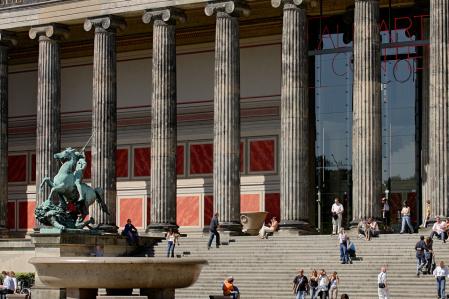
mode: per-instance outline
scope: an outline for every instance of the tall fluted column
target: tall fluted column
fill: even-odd
[[[418,154],[420,150],[421,172],[421,211],[422,219],[425,219],[425,211],[426,201],[431,199],[431,190],[432,188],[429,179],[431,177],[429,171],[429,150],[430,142],[429,144],[430,133],[429,129],[430,117],[429,113],[430,91],[429,87],[430,71],[430,44],[429,47],[423,47],[422,71],[421,74],[422,79],[421,102],[421,121],[420,125],[421,133],[421,149],[418,145]],[[429,39],[429,18],[423,22],[423,39]]]
[[[38,74],[37,109],[36,138],[36,205],[42,203],[49,195],[50,188],[46,187],[39,193],[39,186],[44,178],[48,177],[52,178],[58,172],[58,166],[57,162],[53,157],[54,154],[60,151],[61,128],[60,119],[61,93],[61,85],[60,48],[59,43],[61,38],[68,36],[68,28],[58,23],[30,28],[29,35],[31,39],[39,38]]]
[[[430,0],[430,82],[429,87],[430,91],[429,106],[429,174],[428,178],[431,188],[431,203],[433,216],[438,215],[445,216],[449,216],[449,135],[449,123],[448,119],[449,107],[449,79],[448,75],[449,71],[449,0]]]
[[[220,224],[223,229],[231,231],[240,230],[240,159],[239,155],[240,133],[240,59],[239,36],[239,15],[250,13],[243,2],[231,1],[225,2],[213,2],[206,5],[205,10],[206,16],[211,16],[216,13],[215,69],[214,98],[214,163],[213,182],[214,210],[219,213]]]
[[[171,227],[176,227],[176,184],[177,180],[176,165],[177,132],[176,107],[177,103],[176,88],[176,19],[184,20],[185,17],[182,12],[173,8],[169,8],[161,10],[152,10],[146,11],[143,17],[143,23],[153,23],[153,41],[152,46],[153,50],[151,118],[151,222],[149,229],[155,231],[166,230]]]
[[[379,15],[379,0],[355,0],[354,46],[353,123],[352,167],[353,176],[353,224],[366,217],[379,217],[382,170],[381,104],[380,81],[380,34],[378,25]]]
[[[98,224],[116,225],[116,159],[117,137],[117,120],[116,109],[117,105],[116,78],[116,34],[117,28],[123,29],[126,25],[125,21],[121,18],[116,16],[102,16],[104,17],[92,18],[87,19],[84,24],[84,30],[89,31],[93,28],[95,29],[94,42],[93,83],[92,140],[92,183],[93,187],[99,187],[103,189],[103,199],[109,210],[109,216],[102,211],[99,204],[94,204],[91,208],[90,213]]]
[[[310,188],[309,169],[309,109],[308,86],[308,55],[307,32],[307,14],[301,0],[272,0],[272,6],[277,7],[283,5],[282,61],[281,106],[281,152],[280,175],[281,211],[281,227],[292,228],[308,231],[314,230],[309,223]]]
[[[7,223],[7,212],[8,190],[8,50],[11,45],[15,45],[16,43],[15,35],[10,32],[0,30],[0,235],[6,231]]]

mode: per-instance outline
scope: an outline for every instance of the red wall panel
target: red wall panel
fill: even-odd
[[[275,140],[255,140],[250,142],[250,172],[267,171],[275,171]]]
[[[36,178],[36,156],[37,155],[33,154],[31,156],[31,181],[34,182],[35,182]]]
[[[176,217],[177,221],[177,225],[182,226],[200,226],[199,219],[199,196],[177,196],[177,215]]]
[[[280,220],[280,193],[266,193],[265,196],[265,211],[269,213],[268,214],[265,221],[269,221],[273,216]]]
[[[84,171],[84,178],[87,179],[91,179],[92,160],[92,156],[91,151],[87,151],[85,152],[85,156],[87,164],[87,165]]]
[[[119,177],[128,177],[128,149],[117,149],[116,154],[116,176]]]
[[[178,145],[177,148],[176,167],[177,175],[184,175],[185,171],[184,170],[184,149],[185,149],[184,145]]]
[[[243,194],[241,195],[240,208],[242,213],[245,212],[256,212],[260,211],[260,199],[259,194]]]
[[[10,229],[15,229],[16,227],[16,203],[14,202],[8,202],[7,205],[7,228]]]
[[[190,144],[190,174],[211,174],[213,171],[213,144]]]
[[[34,227],[35,223],[34,211],[35,209],[35,201],[19,201],[18,204],[19,211],[18,215],[19,220],[18,225],[19,223],[19,229],[31,229]]]
[[[151,202],[150,198],[147,198],[147,209],[146,222],[147,220],[146,224],[149,225],[151,221]]]
[[[213,195],[204,195],[204,225],[207,226],[209,225],[214,212],[213,209],[214,209],[213,200]]]
[[[135,177],[150,176],[150,171],[151,171],[150,167],[151,159],[151,152],[149,147],[143,147],[139,148],[134,148],[134,168],[133,172]]]
[[[25,182],[26,180],[27,166],[27,158],[26,154],[22,154],[24,155],[14,155],[8,156],[8,181],[11,182]]]
[[[417,211],[416,192],[410,192],[408,193],[407,194],[407,202],[410,208],[411,214],[411,218],[413,222],[416,222],[417,220]]]
[[[143,225],[142,217],[143,205],[143,198],[120,198],[120,227],[124,227],[126,223],[127,219],[132,219],[132,224],[136,227],[142,227]]]
[[[390,212],[391,222],[393,223],[397,223],[397,212],[401,210],[402,208],[402,194],[400,193],[391,193],[390,196],[389,205],[390,203]]]

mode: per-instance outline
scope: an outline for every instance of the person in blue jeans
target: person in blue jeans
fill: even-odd
[[[349,262],[347,247],[347,236],[343,228],[341,228],[338,237],[339,235],[340,253],[340,259],[342,264],[345,264]]]
[[[423,267],[426,265],[425,256],[426,244],[424,240],[425,239],[424,236],[420,236],[420,241],[417,242],[415,246],[416,256],[417,265],[416,268],[416,274],[419,278],[420,272],[421,272]]]
[[[167,257],[174,257],[174,250],[176,245],[180,245],[179,244],[178,238],[179,240],[179,234],[175,231],[173,229],[169,229],[169,230],[166,235],[167,245]]]
[[[438,299],[446,299],[445,288],[446,283],[446,279],[449,275],[449,271],[447,267],[445,265],[443,261],[440,261],[439,266],[438,265],[434,271],[433,272],[434,277],[435,275],[436,280]]]
[[[405,232],[406,225],[407,225],[409,229],[409,233],[412,234],[414,231],[413,227],[411,223],[410,212],[410,207],[408,206],[406,201],[404,201],[402,211],[401,209],[402,223],[400,234],[401,232],[401,234]]]
[[[207,248],[210,249],[212,243],[215,236],[216,244],[216,248],[219,248],[220,244],[220,235],[217,229],[218,229],[219,223],[218,218],[219,214],[216,212],[212,218],[210,224],[209,231],[210,229],[210,234]]]

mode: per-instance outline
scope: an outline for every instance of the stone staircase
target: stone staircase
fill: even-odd
[[[325,269],[328,274],[337,271],[340,278],[339,295],[347,293],[351,299],[370,299],[377,298],[377,275],[382,265],[388,265],[388,281],[391,298],[415,298],[419,299],[436,298],[434,277],[428,276],[415,277],[416,262],[414,247],[419,238],[418,234],[398,234],[382,235],[369,242],[352,236],[357,248],[357,255],[362,259],[349,264],[342,265],[339,261],[338,237],[326,235],[304,236],[291,236],[278,234],[265,241],[253,236],[242,236],[232,237],[228,245],[223,245],[218,249],[207,250],[207,236],[191,236],[180,239],[180,244],[175,251],[179,258],[189,257],[207,259],[209,263],[203,270],[196,284],[188,288],[176,290],[176,298],[188,299],[193,298],[206,298],[210,295],[217,295],[221,293],[221,284],[226,276],[232,275],[241,293],[241,298],[277,298],[294,298],[291,291],[293,278],[299,268],[304,269],[308,277],[312,269]],[[449,246],[434,238],[434,248],[437,262],[442,259],[449,263]],[[166,241],[162,241],[154,249],[155,257],[164,257],[166,253]],[[428,237],[428,230],[422,234]]]

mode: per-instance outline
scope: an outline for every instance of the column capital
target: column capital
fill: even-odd
[[[17,44],[16,34],[13,32],[4,30],[0,30],[0,45],[7,46],[16,46]]]
[[[173,7],[169,7],[165,9],[149,10],[145,10],[144,15],[143,13],[142,19],[143,23],[148,24],[157,20],[161,20],[168,23],[175,23],[176,21],[185,22],[186,20],[186,16],[183,10]]]
[[[108,16],[104,16],[89,18],[87,18],[84,23],[84,29],[85,31],[89,31],[93,28],[98,29],[104,31],[113,31],[117,29],[124,30],[126,27],[126,21],[121,17],[113,15],[106,15]]]
[[[240,1],[236,0],[234,1],[230,0],[232,1],[225,1],[211,2],[206,5],[205,9],[205,13],[207,16],[211,16],[215,13],[221,12],[225,13],[229,15],[239,16],[241,15],[248,16],[250,12],[248,7],[244,1]]]
[[[285,8],[290,8],[293,6],[300,7],[304,7],[310,1],[306,0],[271,0],[271,3],[274,8],[279,8],[283,3],[284,7]]]
[[[45,37],[49,39],[54,39],[67,38],[69,33],[69,31],[68,27],[62,24],[58,24],[54,23],[53,24],[31,27],[29,31],[29,38],[34,39],[41,36]]]

